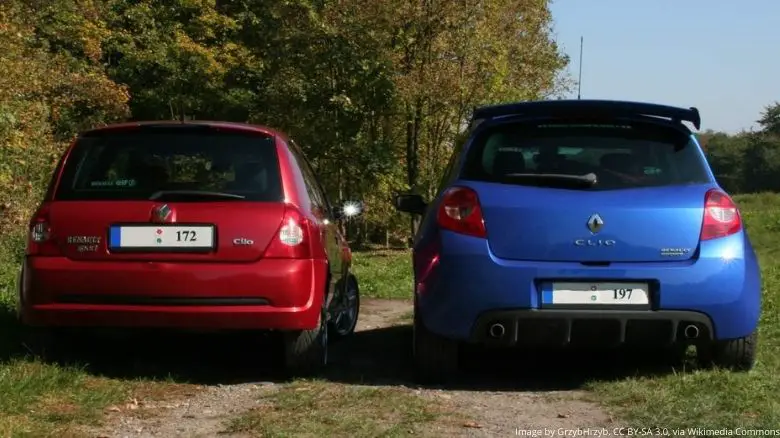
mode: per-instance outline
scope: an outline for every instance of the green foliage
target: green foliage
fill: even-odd
[[[123,118],[154,120],[175,118],[249,121],[279,128],[290,134],[310,156],[332,200],[363,200],[367,213],[360,223],[348,227],[357,240],[399,244],[408,239],[407,220],[389,209],[393,193],[409,189],[433,195],[455,138],[473,106],[487,102],[548,97],[562,90],[567,82],[560,76],[567,62],[552,39],[548,0],[477,2],[380,0],[367,7],[359,0],[260,2],[245,0],[64,0],[56,2],[9,0],[0,5],[0,191],[0,207],[4,211],[0,236],[18,232],[41,196],[54,163],[68,139],[82,129]]]
[[[5,246],[4,253],[19,254],[19,237],[24,231],[24,224],[46,188],[53,167],[62,151],[66,141],[81,129],[107,121],[116,120],[127,115],[127,90],[107,77],[98,61],[101,34],[99,21],[89,21],[89,8],[77,12],[68,8],[76,3],[64,1],[58,3],[58,14],[49,13],[48,7],[36,9],[21,2],[0,2],[0,240]],[[43,29],[58,21],[67,22],[68,33],[53,28],[48,31],[59,38],[47,39]],[[59,41],[69,35],[73,44],[67,45]],[[38,20],[42,23],[37,26],[31,24]]]
[[[706,152],[712,168],[719,182],[731,193],[756,193],[768,191],[780,192],[780,181],[777,177],[780,173],[780,102],[766,107],[759,120],[760,130],[753,132],[744,132],[734,135],[710,131],[702,133],[699,137],[705,145]]]
[[[412,299],[414,286],[412,274],[412,255],[410,251],[404,250],[385,250],[383,251],[362,251],[354,254],[353,263],[353,270],[360,283],[361,296],[369,298],[394,299]]]

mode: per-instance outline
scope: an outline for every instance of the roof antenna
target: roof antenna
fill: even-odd
[[[581,36],[580,50],[579,65],[578,89],[578,94],[577,99],[580,100],[581,98],[581,94],[582,72],[582,64],[583,52],[584,38],[585,37]]]

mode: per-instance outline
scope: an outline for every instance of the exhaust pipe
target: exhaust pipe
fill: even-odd
[[[685,337],[689,339],[693,339],[698,338],[699,334],[700,334],[699,329],[697,326],[693,325],[689,325],[685,327],[684,332]]]
[[[489,333],[491,337],[497,339],[501,338],[505,335],[506,331],[504,326],[503,325],[499,323],[494,323],[489,329]]]

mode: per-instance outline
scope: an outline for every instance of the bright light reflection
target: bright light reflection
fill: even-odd
[[[735,246],[731,245],[723,249],[721,253],[721,259],[725,262],[730,262],[737,258],[739,254],[738,250]]]
[[[361,208],[359,203],[353,202],[345,203],[342,209],[343,216],[347,218],[357,216],[360,212]]]

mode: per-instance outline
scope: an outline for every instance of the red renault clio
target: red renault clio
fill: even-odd
[[[314,172],[297,145],[280,132],[261,126],[219,122],[144,122],[108,126],[83,133],[65,153],[53,175],[47,194],[31,221],[26,256],[20,279],[20,315],[23,323],[48,336],[37,337],[49,351],[57,351],[57,342],[68,328],[158,328],[212,330],[270,330],[280,332],[285,366],[296,374],[309,374],[327,365],[328,333],[340,338],[354,333],[359,309],[358,284],[350,271],[351,253],[335,222],[357,212],[356,206],[332,208]]]

